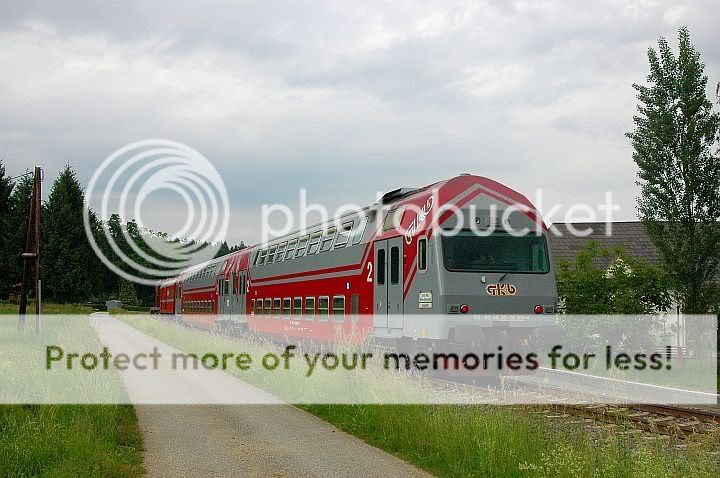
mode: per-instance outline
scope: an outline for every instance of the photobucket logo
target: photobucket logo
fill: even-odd
[[[376,203],[367,208],[354,204],[343,204],[333,214],[321,204],[308,202],[308,190],[300,188],[297,211],[285,204],[263,204],[261,212],[261,235],[262,245],[297,230],[303,234],[317,232],[318,227],[329,232],[343,230],[347,224],[359,218],[372,220],[375,232],[384,233],[391,230],[403,236],[406,244],[411,244],[417,233],[429,229],[436,235],[450,237],[469,231],[478,236],[487,237],[499,232],[519,237],[531,234],[537,235],[546,233],[546,224],[564,223],[563,231],[559,230],[553,225],[549,228],[555,236],[569,235],[582,238],[590,235],[598,225],[603,225],[604,235],[611,236],[613,213],[619,210],[620,206],[614,202],[611,192],[606,192],[604,202],[595,206],[577,203],[565,208],[559,204],[552,204],[543,218],[539,211],[544,204],[542,189],[536,190],[535,201],[538,208],[510,200],[498,201],[483,195],[479,196],[479,204],[471,201],[467,204],[459,203],[452,200],[440,202],[438,189],[428,190],[406,200],[390,202],[386,204],[381,201],[382,193],[378,193]]]
[[[219,173],[208,159],[189,146],[168,140],[152,139],[132,143],[113,152],[98,168],[89,183],[85,196],[84,224],[86,235],[96,254],[106,266],[119,276],[137,283],[153,285],[160,279],[177,275],[183,270],[213,258],[227,233],[229,222],[229,202],[226,188]],[[145,227],[142,217],[143,204],[151,200],[151,194],[155,198],[168,195],[174,198],[163,203],[174,216],[185,217],[185,223],[176,231],[160,234]],[[90,202],[100,196],[100,206],[96,213],[103,222],[99,228],[91,218]],[[132,218],[134,222],[127,224],[116,219]],[[157,211],[158,203],[147,207]]]

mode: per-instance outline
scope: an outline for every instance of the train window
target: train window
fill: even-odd
[[[480,236],[474,231],[463,229],[451,236],[442,234],[442,249],[445,268],[450,271],[477,272],[508,272],[512,274],[535,273],[546,273],[550,269],[546,252],[547,246],[545,237],[532,234],[518,236],[503,232],[494,232],[489,235]]]
[[[320,252],[324,252],[330,250],[332,247],[335,236],[337,229],[338,228],[334,226],[327,229],[323,237],[320,248]]]
[[[345,295],[341,296],[333,296],[332,309],[333,316],[333,320],[340,322],[344,321],[345,311]]]
[[[308,248],[307,255],[314,254],[318,251],[320,243],[320,239],[322,235],[322,231],[318,231],[311,234],[308,244]]]
[[[329,296],[322,296],[318,298],[318,315],[321,316],[319,320],[327,320],[327,317],[323,317],[329,314]]]
[[[277,316],[280,315],[281,311],[281,299],[276,297],[273,301],[273,315]]]
[[[300,297],[295,297],[293,300],[293,309],[292,314],[300,316],[302,313],[302,298]]]
[[[353,221],[342,224],[338,233],[334,247],[337,248],[344,247],[348,242],[351,235]]]
[[[264,302],[264,315],[268,317],[272,315],[272,299],[265,299]]]
[[[285,251],[288,244],[288,242],[286,241],[280,244],[279,243],[276,253],[275,262],[278,262],[283,260]]]
[[[399,282],[399,271],[400,267],[399,248],[400,247],[396,246],[391,248],[390,269],[390,279],[391,285],[397,285]]]
[[[230,280],[226,279],[224,281],[224,295],[228,295],[229,291],[229,281]]]
[[[428,243],[427,238],[422,237],[418,240],[417,247],[417,268],[419,272],[425,272],[427,269],[427,245]]]
[[[292,239],[294,240],[289,241],[285,254],[285,258],[286,260],[292,258],[295,251],[298,240],[296,239]]]
[[[386,216],[383,225],[383,231],[388,231],[392,229],[398,229],[401,224],[404,211],[404,207],[399,207],[401,208],[396,208],[389,211]]]
[[[306,297],[305,300],[305,312],[306,320],[313,320],[313,316],[315,315],[315,298],[313,297]]]
[[[305,235],[305,236],[299,238],[295,255],[295,257],[301,257],[305,255],[307,243],[308,243],[309,235]]]
[[[386,263],[386,253],[385,249],[381,249],[377,251],[376,270],[376,281],[378,285],[385,285]]]
[[[357,245],[361,241],[364,234],[364,231],[368,222],[368,218],[369,217],[365,216],[361,218],[359,223],[353,235],[353,239],[352,244]]]
[[[250,308],[250,315],[255,315],[255,303],[256,305],[255,299],[251,299]]]
[[[276,245],[270,247],[268,253],[266,263],[269,264],[273,262],[274,260],[275,255],[277,247]]]
[[[291,305],[292,299],[290,298],[284,298],[283,301],[282,307],[282,311],[283,315],[288,316],[290,315],[291,311]]]
[[[259,252],[259,258],[257,262],[257,266],[261,266],[264,264],[267,253],[268,252],[267,249],[264,249]]]

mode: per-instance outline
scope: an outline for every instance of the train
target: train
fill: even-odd
[[[192,327],[227,329],[290,341],[335,342],[341,340],[391,342],[402,348],[422,348],[437,344],[480,344],[494,334],[528,337],[556,324],[557,290],[548,229],[539,212],[524,195],[490,178],[465,174],[418,188],[398,188],[387,193],[371,205],[330,220],[189,268],[176,277],[161,281],[156,288],[156,308],[161,315],[173,317]]]

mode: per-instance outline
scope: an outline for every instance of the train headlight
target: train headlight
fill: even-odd
[[[534,308],[535,315],[536,314],[543,314],[544,310],[544,309],[542,305],[536,305]]]
[[[460,312],[464,314],[468,313],[469,309],[468,305],[464,304],[463,303],[460,307]]]

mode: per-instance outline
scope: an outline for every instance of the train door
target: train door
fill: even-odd
[[[403,251],[402,237],[379,241],[375,242],[375,267],[374,290],[375,301],[374,320],[375,327],[396,328],[403,328],[403,304]]]
[[[232,291],[232,283],[233,275],[229,274],[223,279],[219,279],[218,284],[218,314],[220,315],[231,314],[231,304],[230,291]]]
[[[243,270],[238,273],[233,274],[234,280],[234,287],[231,289],[233,292],[231,300],[231,312],[233,315],[233,320],[241,320],[241,316],[245,314],[246,277],[246,274]]]
[[[177,282],[175,288],[175,301],[174,314],[180,315],[182,311],[182,292],[183,286],[181,282]]]

